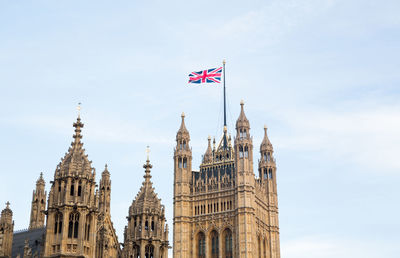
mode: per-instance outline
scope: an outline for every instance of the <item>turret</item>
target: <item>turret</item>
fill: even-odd
[[[267,126],[264,126],[264,137],[262,142],[260,146],[260,151],[261,157],[259,163],[259,174],[260,180],[261,178],[263,182],[266,180],[271,180],[275,179],[276,167],[275,158],[274,160],[273,151],[273,147],[268,137],[267,132]]]
[[[176,138],[176,146],[174,150],[174,199],[173,203],[174,207],[174,244],[173,257],[190,257],[190,239],[186,236],[182,236],[182,231],[189,232],[190,228],[190,224],[189,221],[193,213],[193,207],[191,207],[189,198],[191,193],[190,189],[192,177],[192,152],[189,146],[190,136],[185,124],[185,116],[182,112],[182,119],[180,128],[177,133]],[[176,232],[177,228],[181,229],[180,233]]]
[[[213,158],[212,148],[211,147],[211,138],[209,135],[208,140],[208,146],[206,151],[203,157],[203,163],[211,163]]]
[[[189,186],[191,177],[192,165],[191,167],[192,159],[192,153],[191,149],[189,145],[190,137],[189,133],[185,125],[185,115],[183,112],[181,116],[182,119],[180,128],[177,133],[176,138],[176,146],[174,152],[174,157],[175,185],[175,191],[184,194],[189,194],[190,190]],[[180,187],[182,189],[176,189]]]
[[[111,187],[110,172],[108,171],[108,167],[106,163],[104,171],[102,172],[102,176],[100,182],[100,193],[99,208],[99,212],[105,214],[110,214],[110,207],[111,191]]]
[[[8,201],[6,204],[6,208],[2,210],[0,218],[0,257],[11,257],[12,252],[13,232],[14,227],[14,223],[12,219],[13,213],[11,209],[9,207],[10,203]]]
[[[44,250],[44,257],[74,256],[83,256],[94,257],[95,251],[95,237],[98,214],[98,197],[96,194],[95,169],[91,166],[92,162],[88,158],[83,147],[81,131],[84,125],[81,121],[80,115],[73,125],[75,132],[73,136],[74,139],[68,151],[57,166],[55,171],[54,176],[49,194],[48,205],[46,212],[46,240]],[[68,245],[64,244],[68,241]]]
[[[36,183],[36,188],[33,192],[32,198],[31,211],[29,228],[30,230],[44,227],[45,217],[44,211],[46,210],[46,200],[47,192],[45,192],[45,182],[43,178],[43,173],[40,173],[40,176]]]
[[[244,103],[242,100],[240,104],[241,106],[241,111],[239,116],[236,122],[236,136],[234,141],[234,145],[236,158],[236,165],[237,171],[239,175],[239,184],[246,184],[250,183],[249,179],[253,179],[252,174],[253,176],[253,147],[252,138],[250,135],[250,124],[244,112]]]

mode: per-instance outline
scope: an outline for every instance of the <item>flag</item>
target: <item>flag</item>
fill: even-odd
[[[210,69],[197,72],[193,72],[189,74],[189,79],[188,83],[194,83],[198,84],[203,83],[220,83],[221,81],[222,66],[218,68],[212,68]]]

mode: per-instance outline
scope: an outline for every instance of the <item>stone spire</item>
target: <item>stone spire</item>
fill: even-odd
[[[148,155],[146,162],[142,167],[145,169],[144,180],[139,192],[129,209],[128,224],[125,230],[123,257],[153,257],[158,258],[163,257],[167,257],[168,247],[168,236],[165,230],[165,207],[161,204],[161,200],[157,196],[154,190],[151,180],[151,170],[152,166]]]
[[[183,112],[181,116],[182,119],[180,128],[177,133],[177,140],[180,139],[184,139],[182,138],[189,139],[190,137],[189,132],[186,127],[185,124],[185,115]]]
[[[244,111],[244,103],[243,99],[240,103],[241,107],[241,111],[239,116],[236,122],[236,128],[250,128],[249,120],[247,118]]]
[[[73,136],[74,140],[71,144],[71,146],[68,151],[62,159],[60,163],[57,167],[55,177],[58,178],[68,176],[80,176],[87,177],[93,180],[95,179],[95,170],[91,166],[92,162],[88,160],[88,156],[85,154],[85,150],[83,147],[83,143],[81,142],[82,136],[81,132],[84,125],[81,121],[80,115],[77,120],[73,125],[75,132]]]
[[[209,135],[208,140],[208,146],[203,158],[203,163],[208,163],[212,162],[212,153],[211,142],[211,138]]]
[[[36,188],[33,192],[32,197],[31,211],[29,228],[30,230],[44,227],[45,223],[45,216],[44,211],[46,210],[46,206],[47,192],[45,192],[45,182],[43,178],[43,174],[41,171],[40,176],[36,182]]]
[[[267,133],[267,129],[268,129],[266,125],[264,127],[264,137],[262,142],[260,146],[260,152],[269,151],[273,152],[273,147],[268,137]]]
[[[100,189],[99,202],[99,209],[100,213],[106,214],[110,214],[111,188],[110,172],[109,172],[107,164],[105,164],[105,167],[101,177],[99,189]]]

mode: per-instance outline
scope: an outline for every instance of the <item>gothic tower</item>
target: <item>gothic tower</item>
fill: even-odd
[[[96,258],[104,258],[108,257],[113,258],[120,257],[121,250],[115,230],[111,221],[110,207],[111,197],[111,186],[110,173],[106,164],[100,181],[99,208],[99,212],[97,225],[96,244]]]
[[[150,171],[152,167],[148,157],[145,165],[144,163],[145,172],[144,179],[140,190],[129,209],[128,225],[125,229],[124,235],[125,239],[124,242],[123,257],[126,258],[167,258],[169,245],[168,238],[168,228],[165,217],[165,207],[161,204],[161,200],[157,196],[152,185]]]
[[[191,171],[192,154],[188,144],[189,140],[189,134],[185,126],[183,116],[181,126],[177,134],[177,145],[174,152],[174,257],[179,258],[193,257],[202,258],[230,258],[234,257],[261,258],[280,258],[278,212],[276,182],[276,166],[272,146],[266,134],[260,148],[261,156],[259,163],[259,178],[255,175],[253,165],[253,140],[250,134],[250,123],[244,112],[244,103],[241,102],[240,114],[236,122],[236,133],[233,147],[231,138],[225,125],[219,143],[208,138],[208,143],[199,171]]]
[[[13,235],[14,223],[12,219],[13,213],[11,209],[9,207],[10,203],[8,201],[6,204],[6,208],[2,210],[0,218],[0,257],[3,258],[11,258],[12,250]]]
[[[241,241],[236,246],[236,252],[240,254],[239,257],[255,257],[254,243],[255,239],[254,228],[254,191],[253,154],[252,138],[250,135],[250,124],[244,112],[244,104],[242,100],[241,105],[241,111],[239,117],[236,122],[236,134],[234,147],[235,149],[235,157],[237,184],[237,197],[236,201],[237,209],[237,215],[236,228],[238,229],[236,237]]]
[[[33,191],[32,200],[31,211],[29,229],[30,230],[44,227],[45,217],[44,211],[46,210],[46,198],[47,194],[45,191],[45,182],[43,178],[43,173],[40,173],[40,176],[36,183],[36,190]]]
[[[184,120],[185,116],[182,112],[182,119],[180,128],[177,133],[176,138],[176,146],[174,150],[174,220],[173,235],[174,239],[173,252],[173,257],[190,257],[190,252],[191,248],[190,243],[190,234],[191,230],[190,223],[191,217],[193,213],[190,200],[192,171],[192,152],[189,146],[190,136],[188,131],[186,128]]]
[[[83,147],[81,131],[84,125],[78,115],[77,121],[73,125],[75,129],[74,140],[63,158],[56,168],[49,195],[48,206],[46,213],[46,238],[44,250],[44,257],[95,257],[95,252],[96,230],[98,211],[98,197],[96,192],[95,171],[92,167]]]
[[[269,208],[267,214],[266,219],[270,227],[265,238],[266,243],[264,247],[270,249],[265,251],[272,253],[271,258],[275,258],[280,257],[280,244],[279,231],[278,208],[277,188],[276,175],[276,162],[273,154],[274,152],[273,147],[268,137],[267,132],[267,128],[265,125],[264,130],[264,137],[262,142],[260,146],[260,151],[261,157],[259,161],[259,177],[261,181],[261,184],[266,192],[266,201]]]

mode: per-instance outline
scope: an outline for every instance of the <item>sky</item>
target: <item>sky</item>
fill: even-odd
[[[150,146],[153,185],[166,208],[167,223],[171,226],[169,239],[172,246],[172,225],[173,149],[182,111],[186,113],[186,125],[191,135],[194,169],[198,167],[206,149],[208,136],[219,138],[223,127],[222,85],[187,85],[188,73],[218,66],[226,59],[226,74],[228,131],[234,135],[234,125],[240,110],[240,101],[244,99],[246,115],[250,121],[255,151],[254,161],[258,159],[264,124],[268,126],[269,137],[274,146],[277,168],[281,249],[283,258],[354,258],[399,257],[400,247],[400,208],[398,200],[400,193],[400,102],[400,1],[344,0],[152,1],[2,1],[0,6],[0,210],[8,200],[14,213],[15,230],[28,228],[32,190],[39,175],[43,171],[48,191],[56,167],[71,143],[77,103],[82,102],[83,140],[85,149],[97,172],[97,181],[107,162],[112,179],[111,216],[121,243],[128,210],[143,181],[146,145]]]

